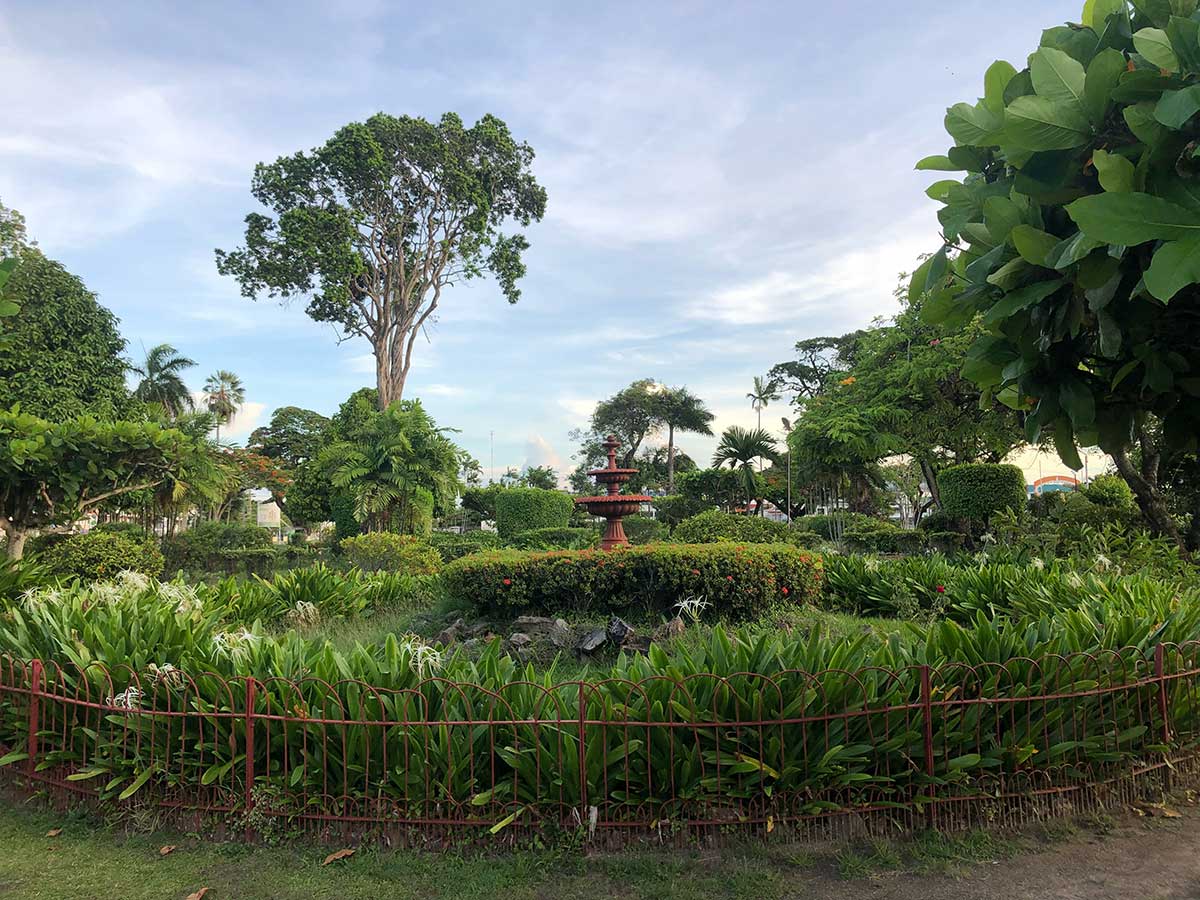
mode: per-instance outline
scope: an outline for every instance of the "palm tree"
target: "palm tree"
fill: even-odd
[[[746,395],[757,414],[757,426],[761,431],[761,411],[768,406],[770,401],[777,400],[779,396],[776,382],[768,377],[755,376],[753,380],[753,390]]]
[[[776,452],[775,441],[768,432],[760,428],[753,430],[744,429],[739,426],[730,426],[723,434],[712,460],[713,466],[718,468],[727,462],[731,468],[740,469],[744,490],[748,498],[755,501],[757,515],[761,515],[763,511],[763,504],[757,476],[754,467],[754,460],[774,459]]]
[[[194,403],[190,392],[183,380],[181,372],[197,365],[194,361],[179,354],[171,344],[163,343],[151,348],[146,354],[144,364],[130,368],[141,378],[133,392],[134,397],[148,403],[155,403],[161,406],[168,419],[173,421],[185,412],[194,408]]]
[[[667,478],[669,495],[674,493],[674,481],[676,449],[674,440],[676,431],[707,435],[713,434],[710,425],[715,417],[699,398],[689,392],[685,386],[678,388],[665,388],[660,392],[657,403],[658,407],[658,418],[667,425],[668,433]]]
[[[355,517],[371,531],[392,530],[411,532],[420,528],[417,503],[423,497],[443,509],[452,505],[459,490],[459,450],[424,410],[419,401],[400,401],[366,422],[347,440],[330,445],[321,455],[320,462],[335,487],[348,491],[355,503]]]
[[[219,429],[222,424],[228,424],[245,403],[245,389],[239,377],[235,374],[226,370],[219,370],[207,379],[204,390],[206,409],[216,417],[216,437],[219,444]]]

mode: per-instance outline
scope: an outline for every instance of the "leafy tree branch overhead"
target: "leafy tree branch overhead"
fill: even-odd
[[[346,125],[321,147],[256,166],[251,193],[270,213],[251,212],[246,218],[245,246],[230,252],[216,250],[217,270],[238,280],[246,297],[307,298],[307,314],[316,321],[334,323],[347,336],[367,338],[373,349],[380,409],[402,398],[418,335],[432,322],[447,286],[491,274],[509,303],[517,303],[528,242],[522,234],[501,231],[508,222],[525,228],[545,215],[546,192],[532,175],[533,148],[513,138],[505,122],[488,114],[469,128],[452,112],[435,124],[421,118],[380,113],[364,122]]]

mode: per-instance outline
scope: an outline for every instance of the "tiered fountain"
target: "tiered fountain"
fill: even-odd
[[[608,467],[587,472],[598,484],[607,486],[607,495],[577,498],[576,503],[586,507],[591,515],[606,518],[606,526],[601,545],[602,549],[607,551],[629,543],[622,526],[622,517],[637,513],[641,504],[654,499],[645,495],[620,495],[621,485],[629,481],[639,470],[631,468],[617,468],[616,450],[622,443],[613,435],[608,435],[603,445],[607,448]]]

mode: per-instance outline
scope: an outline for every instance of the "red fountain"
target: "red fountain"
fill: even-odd
[[[601,544],[602,550],[608,551],[630,543],[622,527],[622,517],[637,513],[642,503],[650,502],[653,498],[645,495],[620,495],[620,486],[630,480],[640,470],[631,468],[618,468],[616,462],[616,451],[621,442],[613,435],[608,435],[603,445],[608,449],[608,467],[587,472],[599,485],[607,485],[607,495],[577,498],[576,503],[586,507],[592,515],[605,518],[607,523]]]

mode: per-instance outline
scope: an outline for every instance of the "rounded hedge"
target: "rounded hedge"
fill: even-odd
[[[1020,510],[1026,505],[1027,497],[1025,477],[1021,469],[1014,465],[1000,464],[973,463],[953,466],[943,471],[938,477],[942,507],[947,516],[986,524],[992,514],[1003,509]]]
[[[509,488],[496,495],[496,526],[501,538],[508,539],[524,531],[543,528],[563,528],[568,526],[575,505],[571,496],[557,491],[532,488]]]
[[[442,557],[430,544],[414,536],[387,532],[372,532],[343,539],[340,545],[344,558],[352,565],[365,572],[386,571],[417,575],[436,573],[441,567]]]
[[[274,558],[271,531],[256,525],[221,522],[203,522],[190,529],[163,540],[162,549],[168,571],[189,570],[220,571],[232,572],[244,568],[248,571],[256,571],[265,567],[269,569]]]
[[[802,516],[795,519],[793,525],[797,530],[814,532],[827,540],[835,540],[840,534],[852,529],[865,527],[869,528],[881,520],[867,514],[844,511],[831,514],[818,514]]]
[[[122,571],[129,570],[156,577],[162,574],[164,563],[163,555],[156,544],[150,541],[141,541],[124,534],[107,531],[94,531],[84,534],[73,535],[55,543],[37,558],[48,569],[51,575],[65,577],[77,577],[85,581],[109,579]]]
[[[489,549],[497,549],[500,545],[499,536],[493,532],[477,530],[460,533],[434,531],[430,536],[430,544],[440,555],[446,563],[467,555]]]
[[[815,603],[821,592],[823,565],[821,558],[791,545],[721,542],[708,544],[659,543],[628,547],[608,552],[594,550],[535,553],[508,550],[476,554],[449,564],[443,571],[443,582],[451,597],[470,602],[479,609],[513,614],[521,611],[558,612],[569,610],[627,614],[631,611],[670,614],[682,599],[703,598],[714,615],[739,620],[755,618],[780,603]]]

